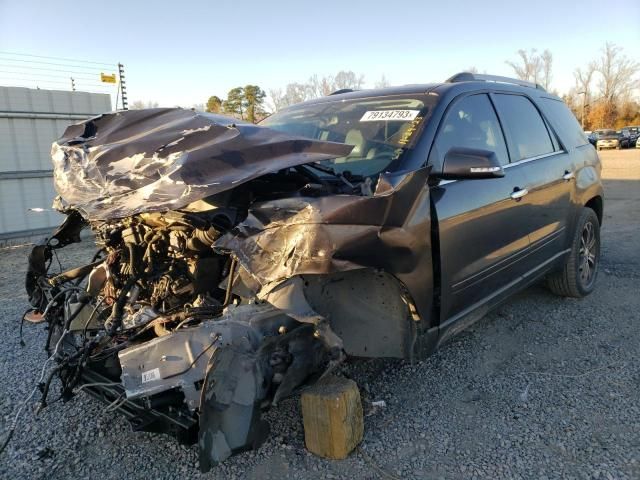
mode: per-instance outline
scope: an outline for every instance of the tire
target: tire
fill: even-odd
[[[553,273],[547,278],[547,284],[551,291],[560,296],[581,298],[593,292],[598,271],[600,256],[600,225],[597,215],[592,209],[585,207],[580,214],[573,237],[571,251],[561,270]]]

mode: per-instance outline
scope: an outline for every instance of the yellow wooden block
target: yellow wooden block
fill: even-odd
[[[318,382],[303,393],[301,397],[302,411],[306,446],[309,451],[321,457],[333,459],[345,459],[349,454],[362,440],[364,427],[362,404],[357,384],[352,380],[333,376],[329,376]]]

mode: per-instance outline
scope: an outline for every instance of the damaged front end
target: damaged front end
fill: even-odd
[[[63,400],[83,389],[123,413],[137,430],[171,433],[185,443],[199,442],[201,470],[206,471],[232,454],[259,446],[269,433],[259,413],[333,368],[348,354],[365,355],[372,346],[379,356],[408,357],[415,351],[420,314],[430,310],[429,283],[421,272],[430,271],[428,199],[425,170],[394,176],[381,176],[377,183],[347,174],[320,178],[304,165],[349,154],[351,145],[310,140],[221,117],[174,109],[157,109],[104,115],[70,127],[52,149],[58,208],[68,215],[64,224],[30,254],[26,286],[33,309],[43,315],[48,327],[47,352],[57,363],[41,386],[45,407],[53,377],[59,378]],[[346,315],[351,305],[365,302],[354,293],[347,299],[331,285],[370,285],[369,291],[383,298],[368,301],[370,307],[397,319],[393,336],[382,323],[367,334],[353,335],[355,327],[371,313],[365,307]],[[55,250],[80,240],[80,229],[89,226],[99,249],[86,265],[57,274],[49,270]],[[340,337],[347,332],[347,346]],[[351,272],[370,272],[350,277]]]

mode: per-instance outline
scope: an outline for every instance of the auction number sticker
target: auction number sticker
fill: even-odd
[[[367,111],[360,120],[360,122],[383,121],[413,121],[418,115],[420,110],[380,110],[376,111]]]
[[[155,368],[155,369],[147,371],[142,373],[142,384],[147,383],[153,381],[158,380],[161,378],[159,368]]]

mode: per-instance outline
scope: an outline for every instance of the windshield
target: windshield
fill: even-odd
[[[405,152],[411,148],[421,129],[430,106],[434,104],[436,97],[424,95],[401,95],[397,96],[373,97],[348,100],[338,100],[312,104],[300,104],[278,112],[265,119],[260,125],[295,135],[320,140],[344,143],[354,146],[352,150],[347,156],[321,162],[323,165],[331,167],[336,173],[348,172],[353,175],[364,176],[371,176],[386,170],[392,170]]]

